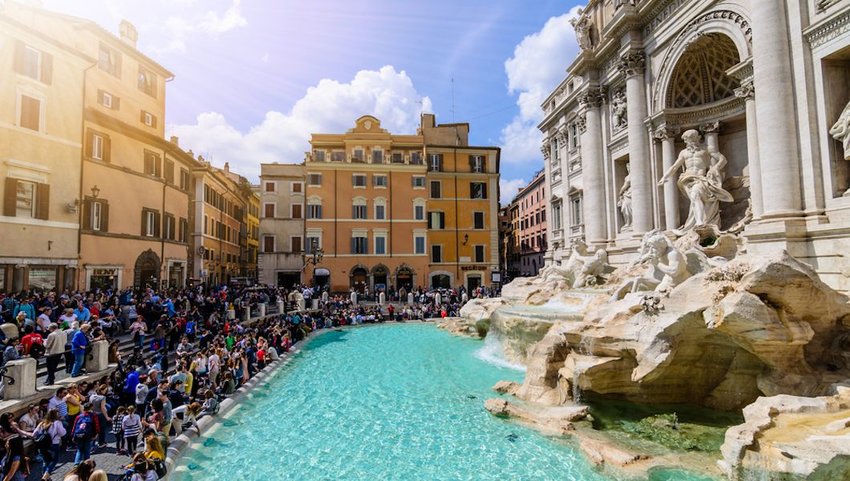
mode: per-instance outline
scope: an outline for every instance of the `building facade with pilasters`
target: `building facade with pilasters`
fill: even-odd
[[[559,262],[569,254],[573,240],[583,238],[589,245],[607,248],[611,261],[621,265],[634,257],[642,235],[654,229],[674,230],[684,224],[691,204],[677,184],[676,174],[660,182],[685,147],[681,134],[695,129],[709,150],[723,154],[727,160],[722,186],[732,199],[721,203],[719,230],[739,233],[749,252],[767,253],[785,250],[813,266],[830,286],[846,292],[850,287],[850,263],[842,255],[850,246],[850,198],[844,195],[850,185],[850,162],[838,126],[850,102],[850,0],[765,0],[739,1],[627,0],[611,2],[593,0],[574,22],[580,53],[567,70],[568,75],[543,103],[544,154],[550,217],[547,262]]]

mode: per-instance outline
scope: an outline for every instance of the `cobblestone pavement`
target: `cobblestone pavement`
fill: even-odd
[[[115,438],[111,433],[107,433],[107,446],[96,450],[91,456],[95,461],[97,468],[104,469],[109,475],[110,481],[116,481],[124,472],[124,466],[130,463],[131,459],[130,455],[117,455],[115,447]],[[50,478],[55,481],[61,481],[64,477],[73,467],[75,451],[63,451],[60,456],[60,461],[57,465],[56,469]],[[31,473],[26,481],[36,481],[40,479],[43,472],[43,465],[31,459],[30,464]]]

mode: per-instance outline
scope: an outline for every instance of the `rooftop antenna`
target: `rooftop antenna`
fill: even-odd
[[[454,89],[454,80],[452,75],[451,80],[451,105],[452,123],[456,122],[455,121],[455,110]]]

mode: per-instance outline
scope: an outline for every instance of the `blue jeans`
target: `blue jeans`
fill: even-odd
[[[81,462],[90,458],[91,450],[91,445],[92,441],[89,439],[80,439],[76,440],[77,450],[74,462],[75,466],[80,464]]]
[[[76,377],[79,376],[84,363],[85,357],[85,353],[84,352],[80,353],[74,353],[74,363],[71,374],[72,377]]]
[[[59,444],[52,444],[50,449],[45,457],[46,463],[44,467],[44,474],[51,473],[55,470],[61,451],[61,443]]]

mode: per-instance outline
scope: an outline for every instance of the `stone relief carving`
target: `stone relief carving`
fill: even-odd
[[[589,17],[585,11],[581,7],[578,11],[578,17],[569,20],[575,31],[577,40],[579,45],[582,50],[589,50],[593,47],[591,38],[592,24]]]
[[[598,88],[589,88],[583,93],[579,99],[580,105],[586,108],[597,108],[603,103],[606,91],[604,87]]]
[[[541,153],[545,161],[549,159],[551,155],[551,151],[549,145],[548,139],[544,139],[544,140],[540,148]]]
[[[754,99],[754,85],[752,77],[741,81],[740,87],[734,89],[734,93],[737,98],[741,98],[747,100]]]
[[[838,121],[833,125],[829,132],[835,139],[842,143],[844,151],[844,157],[846,160],[850,160],[850,104],[849,102],[839,117]]]
[[[727,163],[726,157],[718,152],[710,151],[708,147],[700,142],[700,134],[695,130],[688,130],[681,136],[687,146],[679,155],[675,163],[665,172],[658,185],[662,186],[669,178],[678,175],[677,185],[690,201],[690,208],[688,217],[684,225],[673,232],[677,235],[682,235],[698,226],[712,225],[720,229],[720,202],[734,202],[732,195],[722,188],[725,167]],[[685,168],[681,174],[676,174],[681,168]]]
[[[626,93],[622,88],[613,95],[611,103],[611,110],[613,127],[615,131],[620,131],[628,126]]]
[[[636,4],[636,0],[614,0],[614,4],[615,10],[617,10],[625,6],[635,6]]]
[[[632,227],[633,212],[632,211],[632,191],[630,177],[630,163],[625,163],[626,175],[619,191],[617,205],[623,218],[623,224],[621,227],[620,232],[624,232],[631,231]]]
[[[586,121],[586,117],[584,113],[582,113],[576,117],[575,123],[580,134],[582,134],[586,132],[587,128]]]
[[[624,77],[629,77],[643,74],[645,69],[646,57],[645,53],[641,51],[630,51],[622,56],[618,64],[618,68]]]

